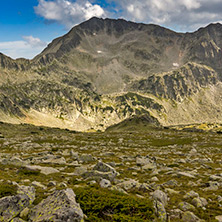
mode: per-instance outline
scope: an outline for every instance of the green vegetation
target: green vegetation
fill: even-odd
[[[4,197],[5,196],[11,196],[16,194],[17,192],[17,186],[15,185],[10,184],[0,183],[0,198]]]
[[[30,170],[26,168],[21,168],[18,170],[18,174],[20,175],[31,176],[39,176],[40,175],[40,171],[38,170]]]
[[[154,219],[154,212],[151,201],[147,199],[140,199],[134,196],[130,195],[123,194],[115,191],[110,191],[106,189],[102,189],[98,187],[80,187],[74,189],[75,195],[76,193],[77,202],[79,202],[81,207],[87,216],[86,221],[113,221],[126,222],[130,221],[135,222],[139,222],[150,221]]]

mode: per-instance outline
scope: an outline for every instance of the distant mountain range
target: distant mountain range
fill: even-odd
[[[156,25],[135,23],[123,20],[103,19],[93,17],[70,30],[67,34],[54,40],[43,51],[32,60],[20,59],[14,60],[0,53],[0,121],[15,123],[26,123],[71,129],[80,131],[103,130],[109,127],[130,119],[142,117],[150,124],[165,125],[163,126],[209,122],[222,123],[222,24],[211,24],[192,33],[178,33]]]

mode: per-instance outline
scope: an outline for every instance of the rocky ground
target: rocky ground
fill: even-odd
[[[182,221],[186,222],[201,221],[222,221],[222,134],[216,133],[193,132],[179,131],[167,129],[155,129],[139,132],[78,133],[73,131],[21,125],[0,124],[0,221],[126,221]]]

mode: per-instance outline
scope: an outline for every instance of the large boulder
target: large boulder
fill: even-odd
[[[77,203],[75,199],[75,195],[72,189],[68,188],[64,190],[56,190],[53,194],[49,196],[32,209],[29,215],[30,222],[31,221],[39,222],[42,221],[55,221],[78,222],[83,221],[83,216],[84,216],[79,204]]]
[[[32,204],[35,198],[35,189],[32,187],[20,186],[18,189],[18,194],[14,196],[10,196],[4,197],[0,199],[0,221],[2,222],[6,222],[10,221],[21,213],[24,209]]]

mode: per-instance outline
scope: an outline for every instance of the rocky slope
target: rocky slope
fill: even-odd
[[[147,115],[148,119],[154,118],[163,125],[173,125],[193,123],[212,122],[222,123],[220,112],[222,105],[221,91],[222,39],[222,24],[212,24],[193,33],[177,33],[159,26],[133,23],[121,19],[117,20],[92,18],[70,30],[67,34],[52,41],[44,51],[31,60],[20,59],[14,60],[0,53],[0,71],[1,75],[0,86],[0,117],[1,121],[16,123],[28,123],[74,129],[83,131],[94,130],[103,130],[112,125],[134,116]]]
[[[211,221],[220,222],[222,217],[222,197],[221,193],[222,185],[222,135],[217,133],[180,131],[161,129],[153,129],[144,131],[126,132],[114,132],[90,133],[78,133],[73,131],[34,126],[25,124],[21,125],[5,124],[0,123],[0,133],[0,221],[21,222],[59,221],[63,222],[72,221],[107,221],[164,222],[168,221],[175,222],[206,222]]]

